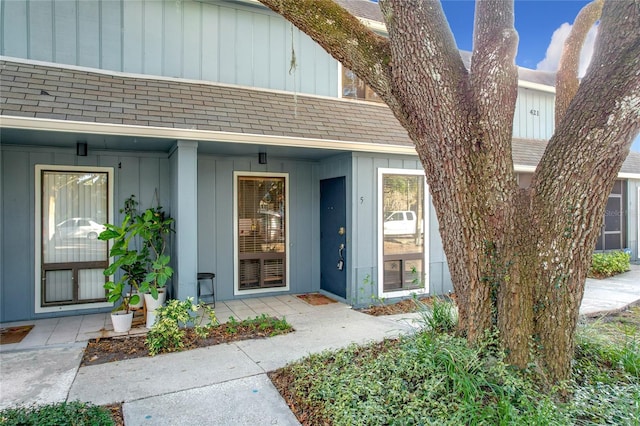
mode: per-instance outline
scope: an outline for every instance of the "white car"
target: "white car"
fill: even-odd
[[[408,235],[415,234],[417,230],[417,215],[412,211],[394,211],[386,215],[387,216],[384,221],[384,236],[401,235]]]
[[[74,239],[88,239],[93,240],[97,239],[98,235],[106,229],[103,225],[98,223],[93,218],[70,218],[59,223],[56,227],[56,237],[61,240]]]

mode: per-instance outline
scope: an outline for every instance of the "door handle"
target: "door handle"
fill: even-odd
[[[344,244],[340,244],[339,249],[339,259],[337,264],[337,268],[340,272],[341,271],[344,269],[344,263],[343,251],[345,247]]]

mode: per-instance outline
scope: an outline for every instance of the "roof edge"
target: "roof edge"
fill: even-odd
[[[325,149],[344,151],[371,152],[376,153],[410,155],[417,156],[414,146],[409,146],[328,139],[302,138],[287,136],[264,135],[252,133],[241,133],[167,127],[146,126],[60,120],[29,117],[0,115],[0,128],[62,132],[88,133],[101,135],[118,136],[160,138],[180,140],[192,140],[202,142],[216,142],[250,144],[259,144],[269,146],[284,146],[300,148]]]

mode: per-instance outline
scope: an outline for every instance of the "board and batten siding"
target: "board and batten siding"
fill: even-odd
[[[169,181],[169,165],[166,154],[120,152],[92,150],[87,157],[79,157],[75,155],[75,149],[61,149],[8,146],[1,147],[1,208],[0,217],[2,240],[2,248],[0,252],[0,322],[23,320],[63,315],[86,314],[94,310],[70,311],[38,315],[34,315],[35,235],[35,164],[112,167],[114,171],[114,203],[112,207],[115,223],[120,223],[124,217],[118,212],[127,197],[133,194],[140,203],[140,208],[155,206],[159,202],[170,214]]]
[[[514,115],[513,130],[513,137],[525,139],[538,139],[549,140],[553,134],[555,127],[555,95],[551,93],[519,87]]]
[[[314,184],[316,163],[312,161],[287,160],[270,157],[267,165],[259,164],[257,157],[222,157],[200,154],[198,158],[197,194],[198,202],[198,272],[215,272],[216,297],[219,301],[244,297],[234,295],[234,254],[237,249],[234,245],[233,225],[234,221],[234,172],[253,172],[288,173],[289,197],[288,203],[289,239],[289,257],[290,261],[288,272],[289,293],[305,293],[319,290],[319,239],[318,190]],[[265,293],[260,296],[284,294],[275,288],[272,293]]]
[[[357,229],[353,228],[351,245],[352,260],[351,274],[352,284],[350,289],[351,303],[356,306],[366,306],[372,302],[372,297],[378,297],[377,290],[378,266],[378,211],[378,168],[387,168],[413,170],[423,169],[417,158],[393,156],[389,157],[358,153],[354,153],[352,161],[353,173],[353,178],[351,202],[352,209],[350,213],[351,222],[358,224]],[[428,275],[429,283],[429,294],[446,294],[453,288],[441,241],[436,214],[429,194],[428,196],[429,216],[429,240],[426,248],[429,265]]]
[[[279,16],[264,8],[211,0],[206,2],[189,0],[119,0],[72,1],[66,0],[0,0],[0,14],[2,26],[0,33],[0,54],[6,56],[131,73],[199,80],[337,97],[338,93],[338,63],[308,37]],[[296,56],[296,66],[291,69],[291,56],[292,46]]]

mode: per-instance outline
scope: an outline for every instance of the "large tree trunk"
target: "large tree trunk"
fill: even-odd
[[[331,0],[259,0],[303,30],[374,89],[387,104],[413,140],[426,173],[459,306],[461,331],[473,344],[489,329],[497,327],[510,363],[523,367],[530,361],[531,348],[551,383],[568,377],[573,350],[575,328],[590,260],[609,192],[640,125],[640,0],[607,1],[603,8],[596,53],[589,73],[577,91],[571,75],[575,61],[567,62],[558,91],[560,113],[555,132],[528,190],[518,190],[511,155],[511,131],[517,91],[517,71],[514,61],[518,38],[513,27],[513,2],[501,0],[484,0],[477,3],[472,64],[469,71],[464,67],[439,3],[431,0],[379,0],[389,35],[387,40],[373,33]],[[598,5],[583,15],[593,17],[599,9]]]

